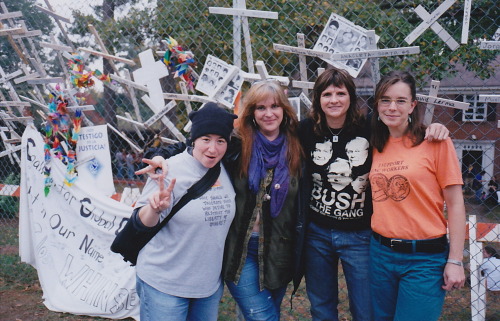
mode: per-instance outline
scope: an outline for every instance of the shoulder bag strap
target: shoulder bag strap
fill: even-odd
[[[157,231],[161,230],[172,217],[186,204],[193,199],[199,198],[209,190],[215,183],[220,174],[221,169],[219,161],[214,167],[210,168],[204,176],[197,182],[189,188],[187,192],[174,206],[169,214],[157,227]]]

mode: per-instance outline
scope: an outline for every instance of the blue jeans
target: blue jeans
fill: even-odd
[[[311,312],[313,320],[329,320],[338,321],[338,265],[339,259],[342,265],[347,285],[350,310],[354,321],[372,320],[370,292],[368,291],[369,283],[369,245],[371,230],[349,231],[323,228],[311,222],[306,236],[305,255],[305,274],[307,295],[311,303]]]
[[[218,316],[218,308],[220,300],[223,294],[223,283],[221,282],[219,289],[212,295],[205,298],[184,298],[170,295],[157,290],[146,283],[137,277],[136,285],[138,294],[140,298],[140,317],[141,321],[155,321],[159,320],[180,321],[216,321]]]
[[[260,292],[259,285],[258,247],[258,236],[252,235],[248,244],[247,257],[239,279],[237,284],[226,280],[226,284],[244,316],[246,321],[258,321],[256,320],[276,321],[280,319],[280,306],[286,291],[286,285],[274,290],[264,289]]]
[[[370,264],[371,280],[370,289],[373,299],[374,318],[378,321],[419,321],[424,320],[429,321],[438,320],[444,303],[445,291],[440,287],[444,284],[443,273],[449,251],[441,253],[399,253],[381,244],[372,237],[370,248]]]

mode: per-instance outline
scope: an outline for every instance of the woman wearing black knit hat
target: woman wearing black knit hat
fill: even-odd
[[[182,207],[139,253],[136,267],[137,275],[137,292],[141,301],[140,320],[171,320],[175,321],[194,320],[217,320],[218,305],[223,293],[221,274],[224,243],[235,212],[234,190],[226,170],[219,162],[226,152],[234,120],[237,116],[227,112],[215,104],[207,104],[204,108],[189,115],[192,122],[191,138],[192,146],[182,153],[167,160],[170,169],[167,174],[161,174],[158,180],[148,179],[131,218],[138,229],[147,230],[153,228],[170,213],[173,207],[192,185],[199,181],[211,167],[221,166],[220,174],[214,185],[202,196],[192,200]]]

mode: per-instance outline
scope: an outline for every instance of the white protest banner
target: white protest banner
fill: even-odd
[[[135,287],[136,278],[135,269],[122,260],[121,256],[111,252],[110,246],[116,234],[126,223],[132,212],[132,208],[105,196],[95,189],[95,184],[88,185],[78,180],[70,188],[64,184],[65,166],[57,159],[51,159],[51,177],[53,181],[48,196],[44,196],[44,142],[41,134],[31,126],[27,126],[22,138],[21,184],[19,231],[19,253],[22,261],[30,264],[36,268],[43,293],[44,304],[50,310],[75,314],[120,319],[131,317],[138,320],[140,303]]]
[[[82,127],[78,138],[76,151],[77,161],[91,156],[95,156],[92,160],[77,168],[78,178],[80,182],[90,186],[94,186],[94,192],[98,191],[104,195],[109,196],[115,193],[109,144],[106,125],[101,125],[97,126]]]

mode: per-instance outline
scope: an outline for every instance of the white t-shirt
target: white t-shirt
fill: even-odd
[[[139,253],[136,269],[139,277],[149,285],[162,292],[175,296],[189,298],[203,298],[212,295],[220,287],[224,245],[228,231],[235,214],[235,194],[232,184],[224,167],[222,166],[220,176],[212,188],[199,198],[192,200],[179,210],[174,216]],[[165,180],[165,188],[175,176],[176,182],[172,195],[175,203],[186,193],[188,188],[201,179],[208,169],[186,151],[168,159],[169,171]],[[148,180],[135,207],[142,207],[149,203],[147,198],[159,189],[155,181]],[[161,219],[165,218],[171,210],[172,206],[161,214]]]
[[[486,278],[487,286],[488,290],[493,291],[500,291],[500,260],[494,257],[490,257],[484,259],[481,265],[481,269],[484,273]]]

